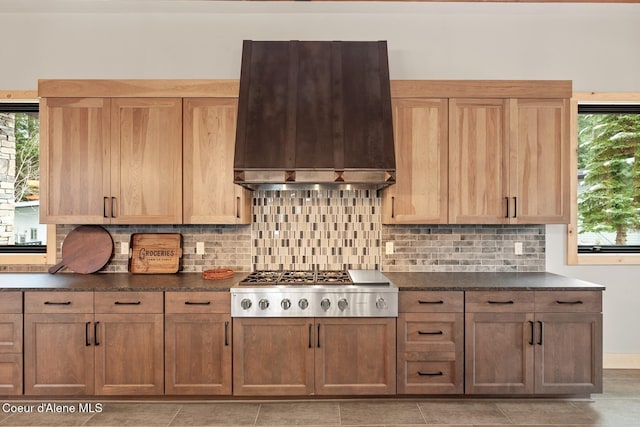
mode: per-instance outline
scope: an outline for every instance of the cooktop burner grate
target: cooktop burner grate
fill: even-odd
[[[250,285],[255,286],[264,285],[262,286],[275,285],[351,285],[353,282],[348,272],[343,270],[304,271],[281,271],[259,270],[249,274],[240,284],[244,286]]]

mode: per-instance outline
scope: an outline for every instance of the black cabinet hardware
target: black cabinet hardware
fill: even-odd
[[[579,300],[573,301],[562,301],[558,300],[557,299],[556,304],[574,305],[578,305],[583,304],[583,301]]]
[[[309,324],[308,345],[309,348],[312,348],[312,324]]]
[[[211,301],[199,301],[201,302],[195,301],[185,301],[184,304],[187,305],[210,305],[211,303]]]
[[[90,338],[90,334],[89,330],[91,322],[86,322],[85,327],[85,342],[86,346],[90,346],[91,344]]]
[[[228,333],[229,321],[225,321],[224,324],[224,344],[225,346],[229,346]]]
[[[442,376],[444,375],[442,371],[432,373],[428,372],[422,372],[418,371],[417,374],[419,376],[428,376],[433,377],[438,376]]]
[[[421,304],[444,304],[444,302],[443,300],[435,301],[430,301],[418,300],[418,303]]]
[[[240,218],[241,202],[239,195],[237,198],[236,196],[236,218],[238,219]]]
[[[496,301],[488,300],[487,302],[490,304],[498,304],[507,305],[514,304],[514,301],[511,300],[507,301]]]
[[[529,343],[530,345],[534,345],[535,344],[534,341],[534,323],[533,321],[529,321],[531,334]]]
[[[514,205],[514,211],[513,218],[517,218],[517,197],[513,197]]]
[[[141,301],[128,302],[116,301],[115,300],[114,305],[141,305]]]
[[[430,332],[428,331],[418,331],[418,334],[421,335],[443,335],[443,331]]]
[[[94,323],[94,342],[95,346],[99,346],[100,344],[100,342],[98,340],[98,327],[100,322],[99,321]]]
[[[509,218],[510,214],[510,208],[509,210],[510,205],[509,201],[509,197],[504,197],[506,204],[506,209],[505,218]]]
[[[116,197],[111,197],[111,216],[112,218],[116,218]]]
[[[537,344],[540,345],[544,344],[543,343],[543,322],[541,321],[537,321],[538,324],[539,322],[540,332],[539,339]]]
[[[104,197],[103,200],[103,217],[105,218],[109,217],[108,208],[107,210],[108,202],[108,197]]]
[[[71,305],[72,302],[71,301],[59,302],[49,301],[45,301],[44,304],[47,305],[62,305],[67,306]]]
[[[391,198],[391,218],[395,218],[395,198],[393,195]]]
[[[321,347],[320,342],[320,329],[321,325],[319,323],[317,326],[317,347],[319,348]]]

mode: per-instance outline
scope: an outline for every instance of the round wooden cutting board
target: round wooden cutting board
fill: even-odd
[[[95,225],[82,225],[71,231],[64,239],[62,247],[62,261],[54,266],[50,267],[48,271],[53,274],[66,267],[77,273],[84,274],[88,274],[93,273],[101,269],[109,260],[113,252],[113,241],[110,234],[103,227]]]

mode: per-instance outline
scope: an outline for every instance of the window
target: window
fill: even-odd
[[[573,116],[572,131],[575,150],[573,180],[573,198],[576,202],[572,215],[572,222],[568,228],[568,241],[567,263],[572,264],[640,264],[640,93],[575,93],[572,105]]]
[[[39,104],[37,100],[27,100],[23,101],[0,101],[0,264],[42,264],[47,262],[47,254],[51,259],[51,253],[47,253],[47,239],[55,241],[55,227],[39,224]],[[55,258],[55,245],[51,246]]]

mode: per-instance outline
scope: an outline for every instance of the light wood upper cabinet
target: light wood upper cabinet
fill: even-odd
[[[508,102],[502,99],[450,99],[449,104],[450,143],[449,148],[449,223],[499,224],[507,222],[508,172]]]
[[[178,98],[118,98],[111,101],[111,173],[112,187],[110,208],[111,212],[111,223],[118,224],[178,224],[182,221],[182,100]]]
[[[510,110],[514,112],[511,122],[511,142],[512,158],[516,159],[511,165],[511,196],[516,198],[512,207],[512,222],[523,223],[568,223],[570,196],[569,187],[569,99],[538,100],[528,99],[510,100],[511,105]]]
[[[99,224],[110,222],[104,213],[105,203],[104,197],[110,194],[110,100],[102,98],[42,98],[40,102],[40,165],[42,178],[40,182],[40,222],[45,223],[88,223]]]
[[[448,107],[446,99],[408,98],[406,99],[393,99],[393,112],[396,161],[396,183],[384,191],[382,207],[382,221],[386,224],[397,224],[426,223],[430,224],[447,223],[448,189]]]
[[[182,222],[182,102],[180,98],[42,98],[41,135],[42,194],[41,223],[101,224],[173,224]]]
[[[184,197],[183,208],[185,224],[248,224],[251,220],[251,191],[233,183],[233,169],[236,129],[237,107],[237,98],[185,98],[184,103],[184,137],[183,141],[184,163]]]

